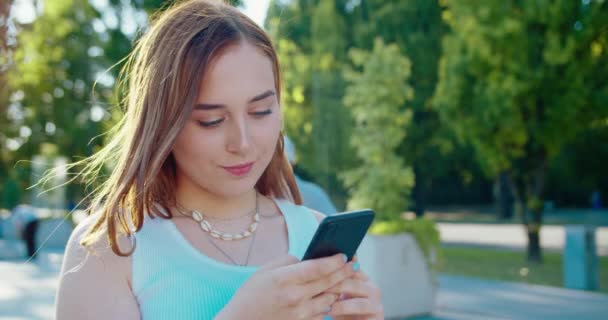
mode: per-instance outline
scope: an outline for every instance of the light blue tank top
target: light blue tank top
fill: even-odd
[[[212,319],[225,306],[240,287],[259,268],[254,266],[238,266],[226,264],[208,257],[195,248],[185,239],[171,220],[159,218],[146,220],[141,230],[136,233],[137,246],[132,256],[132,289],[138,302],[142,319],[146,320],[165,319],[178,319],[182,320],[193,319]],[[312,211],[305,207],[296,205],[286,200],[276,199],[275,201],[285,219],[288,232],[289,254],[301,259],[307,246],[318,227],[318,223]]]

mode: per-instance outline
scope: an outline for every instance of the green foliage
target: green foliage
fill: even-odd
[[[450,138],[441,128],[437,114],[432,105],[431,100],[437,81],[437,72],[438,62],[441,55],[441,37],[446,32],[446,27],[441,18],[441,8],[438,1],[430,0],[387,1],[379,0],[366,0],[354,8],[351,16],[354,36],[354,46],[362,48],[371,48],[374,37],[381,37],[386,43],[396,43],[400,49],[412,62],[411,75],[408,81],[415,93],[414,98],[401,108],[413,109],[413,125],[408,127],[408,139],[403,140],[398,153],[408,162],[419,168],[429,180],[437,173],[442,173],[444,166],[440,161],[451,148]]]
[[[312,162],[311,137],[313,128],[312,121],[312,114],[313,112],[309,95],[307,91],[311,75],[311,60],[309,56],[305,54],[297,44],[290,40],[281,38],[275,42],[276,49],[281,67],[282,86],[281,103],[283,110],[284,127],[289,137],[299,146],[298,151],[298,162],[303,163],[308,163]]]
[[[347,55],[349,48],[372,50],[375,37],[382,37],[386,42],[395,43],[413,62],[411,69],[412,75],[407,82],[417,94],[406,104],[396,105],[395,110],[402,112],[409,108],[416,125],[408,125],[408,139],[402,139],[396,153],[404,164],[416,166],[425,185],[430,186],[432,178],[446,171],[441,158],[452,149],[450,138],[439,124],[437,114],[431,107],[430,100],[437,81],[437,63],[441,53],[440,40],[445,27],[441,20],[441,9],[437,1],[418,0],[403,1],[364,0],[356,2],[343,0],[321,1],[294,0],[290,1],[271,1],[265,25],[274,39],[280,54],[284,74],[283,85],[287,92],[295,92],[300,99],[300,103],[296,103],[288,97],[283,101],[286,131],[298,147],[299,167],[309,172],[340,202],[346,195],[340,193],[343,185],[331,183],[335,176],[360,164],[360,159],[351,156],[354,152],[349,143],[353,121],[350,111],[344,108],[342,101],[346,84],[343,77],[343,70],[351,64]],[[297,48],[297,52],[285,50],[284,41],[288,41]]]
[[[441,38],[447,29],[441,18],[441,7],[438,0],[415,0],[401,1],[363,0],[353,7],[352,12],[347,9],[349,24],[352,28],[353,46],[366,49],[372,48],[374,37],[381,37],[385,42],[397,44],[401,50],[412,62],[411,75],[408,82],[416,94],[406,105],[400,106],[400,110],[408,109],[412,110],[412,121],[407,128],[408,136],[399,146],[397,153],[405,164],[412,166],[415,174],[415,188],[412,193],[412,207],[420,214],[424,213],[426,203],[433,194],[442,195],[447,192],[437,187],[437,182],[448,175],[451,170],[455,171],[462,170],[445,164],[454,163],[452,153],[459,153],[461,149],[455,149],[452,135],[446,127],[440,124],[439,117],[432,104],[431,98],[434,92],[437,81],[437,72],[438,62],[441,55]]]
[[[549,172],[547,184],[547,198],[555,201],[556,206],[567,206],[588,207],[590,194],[594,191],[608,190],[608,168],[606,164],[608,157],[608,144],[603,142],[608,140],[608,127],[603,128],[599,127],[597,128],[592,128],[582,134],[578,135],[574,141],[568,143],[549,168]],[[604,193],[604,199],[607,197]]]
[[[298,44],[304,52],[311,52],[311,23],[312,15],[315,5],[314,1],[300,0],[289,1],[275,0],[270,1],[265,23],[266,28],[274,39],[287,38]]]
[[[503,170],[514,170],[526,174],[557,154],[565,144],[596,121],[608,115],[607,55],[603,54],[608,48],[605,32],[601,32],[608,20],[608,2],[581,2],[563,0],[552,3],[531,1],[522,2],[512,1],[479,3],[472,1],[445,1],[448,9],[442,15],[453,31],[444,38],[444,54],[441,61],[440,80],[435,97],[442,120],[464,141],[472,143],[477,152],[477,157],[490,177]]]
[[[5,181],[6,181],[3,186],[3,194],[2,201],[0,204],[0,208],[6,208],[11,209],[18,205],[21,197],[19,185],[15,179],[9,176]]]
[[[308,169],[317,173],[319,181],[330,190],[338,189],[336,173],[352,167],[352,149],[347,142],[351,134],[351,115],[341,102],[344,92],[345,83],[342,75],[342,71],[346,63],[345,55],[347,38],[344,17],[340,15],[332,1],[322,1],[314,7],[311,23],[311,58],[314,63],[310,65],[312,70],[310,88],[312,110],[313,114],[312,123],[313,161]]]
[[[116,120],[110,116],[119,111],[112,107],[117,102],[113,94],[113,87],[119,68],[108,69],[130,51],[133,34],[120,28],[124,18],[119,11],[129,3],[112,1],[100,11],[85,0],[68,0],[64,1],[48,1],[44,3],[43,10],[30,25],[17,25],[18,30],[13,58],[14,63],[9,71],[7,89],[11,98],[7,107],[12,111],[7,119],[7,125],[0,126],[0,141],[3,145],[0,160],[0,179],[8,171],[17,169],[29,171],[31,157],[42,152],[43,145],[55,145],[58,154],[68,156],[71,161],[91,155],[104,142],[99,136]],[[73,185],[68,188],[68,196],[74,200],[82,196],[83,188]],[[18,142],[18,148],[9,150],[4,149],[5,138]],[[27,174],[18,184],[22,190],[32,182]],[[146,1],[146,6],[159,5],[163,1]],[[138,2],[132,2],[133,9],[140,10]],[[116,23],[110,23],[110,15],[117,19]],[[0,88],[0,101],[3,94]],[[23,160],[15,165],[18,160]]]
[[[399,111],[399,107],[412,98],[413,92],[407,81],[410,74],[410,62],[394,44],[385,45],[382,40],[377,39],[371,52],[351,48],[350,54],[353,64],[362,70],[347,69],[345,77],[349,83],[343,102],[351,111],[355,120],[351,141],[362,164],[356,168],[345,172],[341,175],[345,184],[351,190],[348,208],[372,207],[377,212],[379,220],[387,220],[400,219],[399,215],[406,207],[408,194],[413,184],[413,174],[410,168],[403,166],[403,160],[395,154],[395,150],[406,136],[405,128],[411,119],[411,110]]]
[[[8,71],[11,66],[12,54],[14,49],[13,40],[13,36],[9,33],[8,20],[12,1],[5,1],[0,4],[0,195],[4,200],[0,204],[0,208],[7,206],[7,200],[15,198],[15,193],[10,183],[9,172],[9,165],[11,154],[6,146],[8,137],[15,135],[15,127],[11,125],[8,109],[9,104]]]
[[[328,191],[339,208],[343,207],[344,197],[344,188],[336,174],[354,166],[356,160],[352,155],[354,151],[348,142],[350,135],[352,119],[350,112],[342,105],[345,83],[341,72],[347,63],[346,50],[348,43],[348,32],[344,15],[333,1],[319,2],[318,5],[302,1],[278,2],[272,1],[270,6],[266,24],[274,40],[281,64],[283,93],[282,102],[286,134],[293,140],[297,148],[298,167],[313,176],[315,181]],[[305,16],[302,12],[311,13]]]
[[[31,25],[19,26],[14,54],[14,64],[9,72],[8,88],[11,93],[9,127],[2,132],[17,143],[5,159],[8,167],[29,171],[31,158],[42,151],[41,147],[46,144],[53,144],[57,146],[59,153],[74,157],[89,156],[100,142],[88,143],[101,132],[101,123],[104,113],[104,102],[111,93],[110,84],[100,85],[92,96],[93,84],[104,67],[101,46],[102,41],[89,22],[99,16],[98,12],[85,1],[78,0],[46,2],[43,10]],[[21,189],[31,184],[30,177],[26,177],[18,183]],[[16,164],[17,160],[26,160]]]

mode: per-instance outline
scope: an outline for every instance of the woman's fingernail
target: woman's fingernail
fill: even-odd
[[[342,256],[344,263],[346,263],[348,259],[347,255],[346,254],[342,254]]]
[[[331,311],[331,307],[327,307],[329,308],[325,309],[324,313],[327,313]]]
[[[332,320],[333,318],[329,315],[327,315],[322,319],[327,320]]]
[[[360,266],[359,262],[354,262],[352,265],[352,270],[356,272],[358,272],[360,268]]]

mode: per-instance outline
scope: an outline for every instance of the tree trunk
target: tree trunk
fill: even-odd
[[[425,212],[426,200],[425,183],[424,179],[426,178],[425,176],[419,168],[418,165],[414,164],[415,182],[414,187],[412,191],[414,200],[414,211],[417,217],[419,218],[423,216]]]
[[[507,220],[513,218],[513,205],[514,199],[513,194],[509,180],[509,173],[506,171],[502,171],[498,177],[498,214],[497,216],[499,220]]]
[[[527,261],[533,263],[542,263],[542,253],[540,245],[540,234],[539,229],[531,228],[530,225],[527,228],[528,241],[527,256]]]
[[[542,263],[542,249],[540,245],[540,231],[543,221],[542,217],[544,204],[543,201],[544,181],[546,168],[544,157],[539,166],[527,174],[523,173],[516,176],[513,182],[516,200],[521,206],[521,214],[522,224],[525,226],[528,239],[527,256],[527,261],[533,263]]]
[[[527,202],[527,210],[531,215],[527,225],[529,243],[528,244],[528,261],[535,263],[542,263],[542,253],[540,245],[540,230],[543,222],[544,198],[543,200],[544,185],[546,166],[544,157],[543,156],[540,164],[534,171],[530,180],[530,185],[528,189],[531,193]]]

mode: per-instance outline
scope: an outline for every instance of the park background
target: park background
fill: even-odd
[[[382,222],[409,221],[406,227],[414,233],[424,233],[430,223],[442,236],[417,238],[437,252],[436,269],[440,273],[560,287],[564,286],[564,235],[569,225],[582,225],[598,230],[608,225],[608,211],[604,207],[608,199],[608,0],[504,1],[436,0],[274,0],[266,1],[231,1],[271,34],[282,66],[282,106],[286,133],[297,146],[296,174],[325,188],[340,211],[365,206],[375,208]],[[31,188],[48,168],[90,156],[106,142],[104,134],[122,115],[116,83],[125,56],[146,26],[149,14],[173,1],[147,0],[5,0],[0,5],[0,206],[4,221],[10,218],[10,210],[22,202],[46,209],[48,217],[69,215],[90,190],[78,181],[40,196],[44,186]],[[600,256],[597,260],[598,284],[594,291],[608,292],[608,264],[606,244],[595,241]],[[517,240],[483,236],[502,226],[518,231],[504,235]],[[557,244],[542,241],[543,230],[559,230]],[[64,172],[46,187],[69,181],[72,172]],[[445,238],[460,226],[467,236]]]

